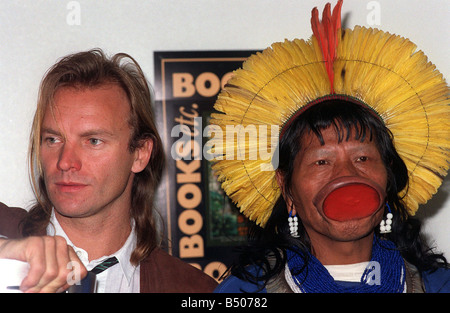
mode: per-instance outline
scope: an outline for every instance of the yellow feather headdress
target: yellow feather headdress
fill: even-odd
[[[331,16],[329,4],[325,7],[322,24],[318,23],[317,10],[313,10],[312,22],[314,35],[307,41],[297,39],[274,44],[260,53],[251,56],[235,73],[217,99],[215,109],[220,112],[212,115],[211,124],[219,125],[224,132],[229,127],[240,128],[243,136],[248,135],[248,126],[280,126],[273,131],[269,127],[267,140],[262,143],[258,140],[241,140],[238,135],[224,145],[228,149],[245,152],[242,158],[227,158],[225,152],[214,160],[213,167],[225,192],[249,219],[264,227],[281,193],[276,181],[271,158],[250,158],[251,151],[259,151],[261,144],[267,145],[267,151],[274,152],[280,129],[300,110],[318,99],[332,95],[342,95],[364,103],[377,112],[394,136],[395,148],[407,166],[409,177],[409,186],[401,194],[410,215],[414,215],[419,205],[427,202],[436,192],[449,168],[450,140],[450,128],[449,89],[442,75],[421,51],[417,51],[415,44],[405,38],[375,29],[356,26],[353,30],[340,30],[340,8],[343,0],[339,0]]]

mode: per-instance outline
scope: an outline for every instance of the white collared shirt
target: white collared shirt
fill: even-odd
[[[140,266],[135,266],[131,264],[130,257],[136,245],[136,236],[134,228],[134,223],[132,223],[132,229],[125,243],[118,251],[114,253],[89,262],[88,253],[84,250],[75,246],[68,237],[57,220],[53,210],[47,230],[47,234],[50,236],[62,236],[67,242],[67,244],[73,247],[76,253],[88,271],[92,269],[99,264],[108,258],[114,256],[118,259],[119,263],[96,275],[97,286],[96,293],[138,293],[140,290]]]

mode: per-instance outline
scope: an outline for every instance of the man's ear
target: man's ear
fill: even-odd
[[[134,151],[135,159],[133,165],[131,169],[133,173],[138,173],[145,169],[150,159],[152,153],[153,145],[153,140],[149,138],[150,139],[145,139],[141,145]]]
[[[289,211],[293,210],[293,215],[297,214],[296,213],[295,209],[293,207],[293,202],[290,196],[286,194],[285,190],[284,177],[279,171],[276,171],[275,176],[276,174],[276,179],[279,187],[281,191],[281,195],[285,201],[287,206],[288,210]]]
[[[282,195],[284,194],[284,176],[278,171],[276,171],[275,174],[277,183],[281,191]]]

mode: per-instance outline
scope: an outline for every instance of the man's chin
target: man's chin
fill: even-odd
[[[342,221],[332,221],[330,224],[330,233],[331,237],[337,241],[347,242],[359,240],[372,234],[374,230],[375,226],[371,222],[369,217],[364,218]]]
[[[85,204],[82,205],[78,203],[72,203],[74,202],[70,203],[62,203],[64,204],[58,203],[54,204],[55,215],[56,214],[57,214],[63,217],[70,218],[80,218],[85,217],[90,215],[90,210],[85,208]]]

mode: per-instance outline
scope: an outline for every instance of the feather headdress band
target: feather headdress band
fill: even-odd
[[[339,0],[332,14],[329,4],[325,7],[321,23],[316,8],[312,12],[312,22],[313,35],[308,41],[296,39],[274,44],[260,53],[251,56],[235,73],[216,101],[215,109],[220,112],[212,115],[211,123],[220,126],[224,131],[227,126],[278,125],[280,130],[306,107],[327,98],[343,97],[367,105],[380,117],[394,136],[396,150],[407,166],[409,177],[409,187],[401,193],[410,215],[414,215],[419,205],[427,202],[436,192],[449,168],[450,140],[450,128],[449,89],[442,75],[421,51],[416,51],[416,45],[407,39],[380,30],[356,26],[353,30],[340,28],[340,12],[343,0]],[[271,159],[229,159],[220,156],[214,160],[213,167],[225,192],[249,219],[264,227],[281,192],[276,182],[274,170],[263,170],[271,167]],[[271,146],[281,134],[269,130],[266,143],[272,153],[276,148]],[[232,144],[235,151],[244,148],[236,137]],[[246,142],[245,149],[256,149],[261,143]]]

